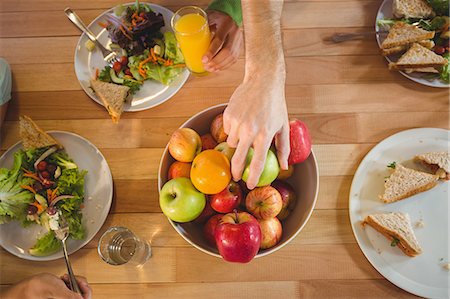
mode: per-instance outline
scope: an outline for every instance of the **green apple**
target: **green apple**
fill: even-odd
[[[166,216],[172,220],[178,222],[188,222],[197,218],[202,212],[206,204],[206,199],[205,195],[197,190],[192,183],[190,179],[182,177],[177,177],[165,183],[160,192],[160,196],[159,200],[161,209]]]
[[[280,169],[277,157],[272,150],[268,150],[266,161],[264,166],[263,171],[259,179],[257,186],[258,187],[269,185],[276,179],[279,173]],[[252,158],[253,158],[254,152],[253,148],[250,148],[247,155],[246,160],[246,165],[243,173],[242,178],[246,183],[249,176],[250,170],[250,166]]]
[[[236,149],[229,146],[227,142],[223,142],[219,144],[214,148],[214,149],[223,153],[228,159],[231,163],[231,160],[234,154]]]

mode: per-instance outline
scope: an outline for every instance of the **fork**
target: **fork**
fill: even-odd
[[[92,32],[86,26],[78,15],[70,8],[66,8],[64,11],[66,15],[69,19],[74,24],[83,32],[87,35],[89,39],[95,43],[101,51],[105,61],[111,66],[117,61],[117,53],[114,52],[107,49],[100,43]]]
[[[69,226],[66,220],[63,216],[59,211],[59,222],[58,220],[59,227],[58,229],[54,231],[57,238],[61,241],[63,248],[64,255],[65,261],[69,276],[69,286],[71,290],[81,295],[82,295],[82,293],[75,278],[69,259],[68,253],[67,250],[66,241],[69,235]]]

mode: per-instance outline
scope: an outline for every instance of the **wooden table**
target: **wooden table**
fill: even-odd
[[[245,265],[227,263],[203,253],[186,243],[169,224],[159,208],[156,182],[159,159],[171,133],[190,116],[210,106],[227,101],[243,76],[243,57],[228,71],[202,78],[190,78],[184,87],[169,101],[151,110],[124,114],[118,126],[112,123],[104,108],[94,102],[82,91],[74,72],[73,54],[80,33],[65,17],[62,10],[69,5],[88,23],[104,10],[125,1],[97,0],[0,0],[0,55],[11,63],[13,75],[13,96],[1,137],[1,153],[18,140],[18,119],[20,114],[30,115],[44,129],[70,131],[85,137],[95,144],[106,157],[113,173],[115,194],[110,214],[101,231],[88,245],[70,257],[76,273],[87,277],[97,298],[264,298],[383,297],[400,298],[412,296],[384,279],[369,263],[360,250],[351,231],[348,212],[348,196],[353,174],[362,158],[375,144],[395,132],[414,127],[449,127],[449,90],[421,86],[388,69],[384,58],[380,56],[374,38],[339,44],[327,44],[322,39],[336,32],[356,32],[372,30],[380,0],[285,1],[283,17],[284,46],[288,73],[286,91],[290,115],[304,120],[310,127],[320,170],[320,192],[315,211],[303,231],[287,246],[275,253]],[[140,235],[152,240],[153,256],[141,270],[109,266],[99,258],[96,248],[99,234],[112,225],[126,225]],[[58,275],[66,272],[64,261],[34,262],[20,259],[1,249],[0,254],[0,284],[4,287],[35,273],[50,272]],[[189,3],[179,0],[154,1],[173,10]],[[199,0],[196,5],[206,6],[209,0]]]

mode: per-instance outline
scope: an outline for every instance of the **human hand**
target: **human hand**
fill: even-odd
[[[88,283],[86,278],[82,276],[77,276],[76,274],[75,278],[81,291],[83,295],[83,299],[91,299],[92,295],[92,291]],[[61,278],[66,284],[66,285],[70,285],[69,280],[70,282],[70,278],[68,274],[64,274]]]
[[[80,295],[68,289],[64,280],[54,275],[46,273],[41,273],[25,279],[3,292],[0,297],[6,299],[20,298],[35,299],[51,298],[58,299],[91,299],[92,294],[85,278],[77,276],[77,280],[83,293],[83,297]]]
[[[210,10],[212,11],[208,11],[208,20],[213,37],[209,48],[202,59],[205,69],[210,72],[217,72],[228,68],[236,62],[239,56],[241,47],[243,40],[243,34],[239,27],[229,15],[218,11]]]
[[[255,72],[255,74],[245,78],[243,82],[235,91],[231,98],[223,116],[224,126],[224,130],[228,135],[227,143],[232,147],[237,148],[231,162],[231,169],[234,181],[241,180],[242,173],[246,162],[246,157],[249,147],[253,146],[254,150],[254,155],[251,162],[249,176],[247,182],[247,187],[252,190],[257,184],[265,164],[267,153],[274,137],[278,160],[281,168],[288,169],[288,157],[290,152],[289,135],[289,124],[286,104],[284,87],[285,79],[283,72],[275,72],[273,76],[269,77],[265,76],[263,72]]]

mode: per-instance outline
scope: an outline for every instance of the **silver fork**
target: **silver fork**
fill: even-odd
[[[93,33],[86,26],[82,21],[78,15],[70,8],[66,8],[64,11],[66,15],[69,19],[74,24],[83,32],[87,35],[89,39],[95,43],[101,51],[105,61],[110,65],[112,66],[113,63],[117,61],[117,53],[114,52],[107,49],[98,41]]]
[[[335,43],[338,43],[350,40],[354,40],[364,38],[365,36],[379,34],[386,34],[389,32],[381,31],[378,32],[374,31],[371,31],[367,32],[347,33],[336,33],[326,39]]]
[[[62,213],[58,212],[59,214],[59,222],[58,220],[59,227],[58,229],[54,231],[57,238],[61,241],[63,248],[64,255],[65,261],[69,276],[69,286],[71,290],[77,293],[82,295],[82,293],[75,278],[69,259],[69,258],[66,245],[66,241],[69,235],[69,226],[66,220],[63,216]]]

